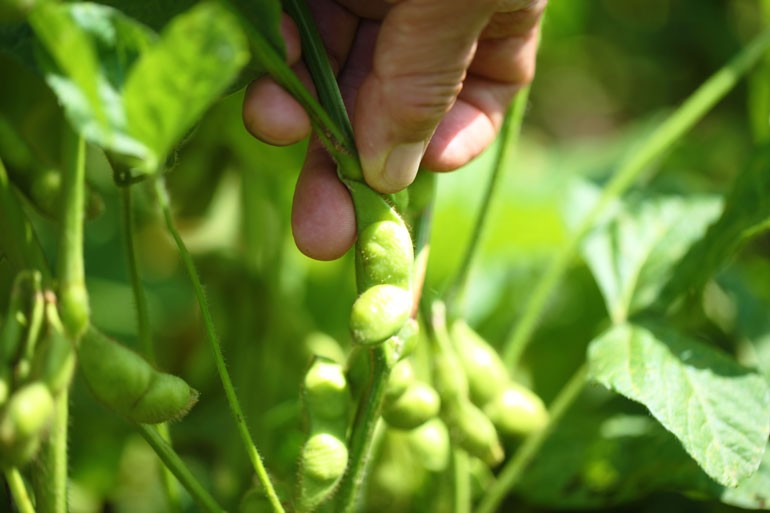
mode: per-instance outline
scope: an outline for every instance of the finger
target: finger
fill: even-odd
[[[244,125],[249,132],[259,139],[270,144],[283,145],[295,143],[307,137],[310,131],[310,122],[306,113],[293,97],[268,76],[256,80],[249,85],[245,93],[242,113]],[[312,85],[303,66],[299,61],[301,53],[299,32],[293,20],[284,14],[280,26],[286,52],[286,61],[303,80],[308,87]]]
[[[354,128],[365,177],[369,185],[382,192],[395,192],[403,188],[413,180],[428,142],[441,118],[451,109],[462,86],[462,82],[473,57],[478,37],[492,15],[496,1],[443,0],[403,0],[393,6],[383,21],[375,49],[372,73],[367,76],[359,90],[354,117]]]
[[[319,260],[331,260],[339,258],[352,247],[356,237],[355,216],[352,200],[347,189],[337,177],[335,164],[315,138],[311,143],[295,189],[292,213],[292,229],[296,245],[302,253],[309,257]]]
[[[491,81],[475,77],[469,77],[454,106],[441,121],[427,148],[422,164],[428,169],[435,171],[451,171],[465,165],[484,151],[494,140],[499,130],[513,95],[519,90],[519,85]]]

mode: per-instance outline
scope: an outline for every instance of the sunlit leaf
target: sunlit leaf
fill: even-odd
[[[713,479],[726,486],[736,486],[758,469],[770,430],[770,394],[767,384],[762,376],[743,367],[727,356],[694,340],[663,329],[654,330],[639,325],[621,324],[612,328],[591,343],[588,353],[591,378],[632,400],[643,403],[661,424],[677,436],[686,450]]]
[[[238,27],[237,20],[217,4],[203,3],[173,20],[161,35],[161,40],[142,56],[131,71],[123,92],[129,133],[149,146],[156,159],[145,162],[145,170],[153,173],[177,141],[187,132],[203,113],[219,96],[236,76],[248,58],[245,39]]]

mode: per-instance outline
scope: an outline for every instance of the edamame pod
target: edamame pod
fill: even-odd
[[[412,295],[410,291],[394,285],[382,284],[369,288],[359,296],[353,305],[350,320],[350,329],[354,342],[364,345],[370,345],[382,343],[390,337],[397,334],[410,316],[412,305]]]
[[[48,301],[45,307],[45,330],[35,352],[32,363],[31,375],[36,379],[41,380],[47,384],[52,394],[56,396],[69,386],[75,366],[75,351],[72,343],[66,335],[59,319],[55,303]]]
[[[82,338],[78,351],[78,363],[85,379],[94,395],[103,403],[118,413],[135,422],[153,424],[182,418],[197,401],[198,393],[179,377],[157,371],[138,354],[128,349],[90,327]]]
[[[306,408],[311,418],[311,423],[321,420],[346,420],[350,400],[346,378],[342,366],[330,360],[317,356],[304,378],[304,395]]]
[[[43,436],[53,417],[54,401],[46,385],[41,382],[32,382],[22,387],[13,393],[1,414],[0,423],[0,462],[4,467],[13,466],[20,466],[30,461],[37,451]]]
[[[440,410],[441,404],[438,393],[427,384],[419,382],[413,382],[400,397],[392,401],[388,401],[384,404],[382,412],[383,419],[392,427],[405,430],[411,430],[421,425],[438,414]]]
[[[327,498],[337,485],[344,473],[347,466],[348,452],[344,442],[333,435],[328,433],[318,433],[311,436],[303,447],[300,466],[299,495],[299,509],[304,512],[311,511]]]
[[[504,390],[483,407],[483,411],[501,433],[512,436],[523,436],[544,428],[548,422],[549,417],[548,412],[540,397],[524,387],[515,383],[510,383]]]
[[[500,394],[510,382],[509,375],[497,352],[479,335],[462,320],[453,321],[450,331],[450,335],[452,342],[468,380],[470,396],[473,402],[479,406],[483,406]]]
[[[435,417],[409,432],[407,441],[411,450],[416,454],[417,458],[425,469],[435,472],[439,472],[443,471],[447,468],[451,451],[449,432],[446,425],[441,419]]]
[[[411,268],[414,257],[411,238],[407,229],[402,222],[387,220],[373,223],[367,227],[359,234],[357,258],[357,269],[359,280],[365,288],[383,284],[391,284],[408,290],[411,283]]]
[[[465,400],[442,409],[442,416],[450,428],[450,434],[453,440],[470,454],[479,458],[491,466],[499,464],[503,459],[504,453],[493,424],[471,401]]]
[[[393,401],[399,398],[415,380],[414,370],[409,360],[402,360],[394,366],[388,378],[388,382],[385,394],[385,401]]]

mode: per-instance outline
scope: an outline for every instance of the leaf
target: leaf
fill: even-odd
[[[753,473],[759,466],[770,430],[770,393],[763,377],[746,369],[727,356],[692,339],[660,329],[654,331],[641,325],[621,324],[610,329],[591,343],[588,351],[589,371],[593,379],[630,399],[644,404],[655,418],[681,441],[685,449],[711,477],[721,484],[734,487]]]
[[[610,216],[593,229],[584,240],[581,248],[583,256],[596,279],[611,317],[615,323],[623,322],[632,314],[643,309],[653,303],[679,260],[696,240],[702,236],[709,222],[720,213],[720,200],[709,197],[660,197],[652,198],[636,195],[617,205]]]
[[[153,37],[150,31],[111,8],[89,3],[63,4],[46,3],[35,9],[30,17],[30,22],[46,53],[39,53],[38,60],[50,87],[54,90],[70,121],[82,136],[88,140],[111,151],[141,159],[150,158],[150,151],[145,143],[129,135],[121,98],[121,89],[132,64],[149,45]]]
[[[661,294],[661,301],[665,303],[675,299],[677,295],[689,290],[700,290],[740,248],[745,241],[768,229],[770,225],[770,146],[766,146],[757,151],[746,170],[737,177],[730,192],[727,197],[722,215],[708,228],[703,238],[691,247],[672,273]]]
[[[187,132],[203,113],[225,90],[248,59],[246,41],[233,17],[218,4],[203,3],[174,19],[162,34],[160,41],[141,57],[132,70],[125,85],[124,98],[129,133],[149,146],[156,160],[148,159],[143,166],[147,172],[154,172],[178,140]]]

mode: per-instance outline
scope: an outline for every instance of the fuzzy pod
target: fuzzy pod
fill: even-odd
[[[386,402],[383,406],[382,417],[391,427],[404,430],[411,430],[421,425],[438,414],[441,407],[441,401],[437,392],[427,384],[419,382],[413,382],[401,396],[394,400]]]
[[[56,396],[62,391],[69,387],[75,366],[75,350],[71,341],[65,334],[54,304],[49,302],[45,308],[45,328],[42,339],[38,344],[32,361],[31,374],[33,378],[41,380],[47,384],[52,394]]]
[[[407,440],[409,446],[423,467],[429,471],[438,472],[444,471],[448,466],[451,453],[451,447],[448,428],[440,418],[432,418],[418,427],[409,432]]]
[[[327,420],[346,419],[349,408],[350,400],[348,385],[343,367],[339,364],[323,357],[316,357],[305,375],[303,393],[305,405],[312,423],[320,419]]]
[[[350,328],[352,336],[354,342],[364,345],[372,345],[381,343],[399,332],[406,322],[410,315],[412,306],[412,294],[409,290],[392,285],[383,284],[371,287],[362,293],[356,300],[353,305],[350,318]]]
[[[547,425],[549,418],[548,412],[542,400],[532,391],[516,383],[510,383],[504,390],[484,406],[483,411],[496,427],[500,433],[511,436],[524,436],[542,429]]]
[[[197,401],[198,393],[179,377],[157,371],[139,355],[100,333],[91,327],[81,340],[78,352],[78,362],[84,378],[95,396],[106,405],[121,415],[135,422],[153,424],[182,418]]]
[[[500,394],[510,383],[510,377],[504,364],[496,351],[464,321],[458,320],[453,323],[450,329],[450,336],[468,380],[470,396],[475,404],[482,406]]]
[[[411,285],[412,271],[414,257],[411,237],[404,223],[387,220],[373,223],[366,227],[359,235],[357,242],[356,262],[359,287],[366,289],[376,285],[387,284],[409,289]]]
[[[314,509],[332,494],[345,472],[348,461],[348,451],[344,441],[329,433],[320,432],[313,435],[308,439],[303,448],[300,462],[298,503],[300,511],[307,512]]]
[[[441,397],[442,402],[448,404],[453,404],[468,400],[468,382],[461,364],[457,356],[450,351],[440,350],[433,353],[433,374],[435,387]]]
[[[415,382],[415,378],[413,366],[409,360],[402,360],[394,365],[388,378],[388,382],[385,393],[385,401],[395,401],[406,391],[409,386]]]
[[[32,459],[38,449],[42,439],[53,417],[54,409],[54,400],[46,385],[41,382],[32,382],[20,388],[12,394],[0,417],[0,465],[5,466],[20,466]]]
[[[468,400],[466,400],[442,409],[442,417],[450,429],[450,434],[453,440],[470,454],[479,458],[492,467],[498,464],[504,459],[504,453],[494,426],[481,410]]]
[[[59,306],[59,313],[66,332],[71,339],[78,340],[85,333],[88,328],[90,316],[90,308],[88,294],[85,284],[81,282],[73,282],[61,287],[58,294]]]

